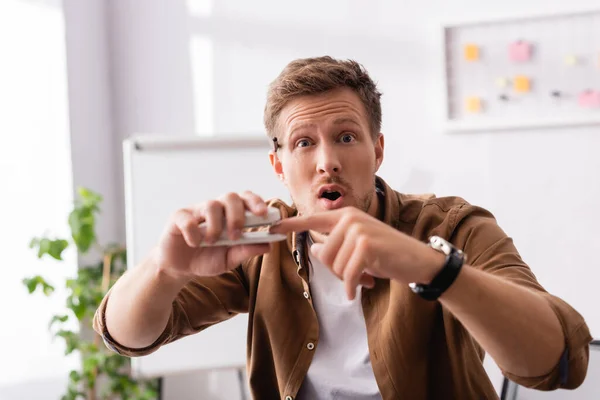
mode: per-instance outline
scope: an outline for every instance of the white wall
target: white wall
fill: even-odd
[[[104,197],[102,208],[102,216],[98,222],[98,233],[100,242],[115,241],[122,241],[124,237],[122,221],[122,199],[117,183],[122,174],[118,167],[120,141],[114,135],[112,83],[111,76],[107,20],[107,3],[103,0],[63,0],[63,6],[66,30],[67,65],[68,71],[71,142],[71,155],[73,166],[73,187],[84,186],[101,193]]]
[[[67,217],[72,201],[71,165],[69,146],[67,84],[64,35],[65,25],[60,2],[50,1],[3,0],[0,4],[0,162],[0,247],[2,251],[2,277],[0,281],[0,315],[3,321],[0,336],[0,399],[42,399],[46,396],[58,397],[66,387],[66,373],[79,364],[76,357],[64,357],[65,346],[62,340],[53,340],[47,325],[54,314],[63,314],[66,295],[64,280],[76,272],[75,254],[71,251],[65,252],[65,262],[59,263],[48,258],[38,259],[28,245],[32,237],[47,234],[64,237],[68,232]],[[29,294],[22,282],[23,278],[39,275],[44,276],[56,289],[48,299],[42,293]],[[72,322],[68,328],[77,327]]]
[[[592,128],[529,133],[522,137],[513,134],[443,135],[439,121],[442,110],[438,38],[435,21],[442,18],[500,15],[551,9],[568,11],[573,7],[594,6],[597,0],[552,1],[542,0],[493,2],[472,0],[404,1],[308,0],[301,3],[260,0],[214,1],[190,0],[199,15],[190,20],[184,0],[123,0],[79,2],[66,0],[72,124],[75,181],[94,186],[107,197],[105,235],[121,241],[124,237],[121,149],[120,140],[135,133],[190,134],[212,127],[215,132],[260,133],[266,86],[292,58],[325,54],[355,58],[367,67],[383,89],[384,131],[386,135],[387,159],[381,172],[393,186],[409,192],[427,191],[433,188],[440,194],[459,194],[476,203],[485,200],[471,182],[504,172],[489,169],[490,156],[501,161],[507,151],[519,146],[523,155],[539,153],[536,144],[543,137],[550,145],[550,152],[560,154],[566,165],[578,166],[580,148],[600,148],[600,135]],[[166,384],[170,398],[184,399],[186,388],[196,387],[198,398],[235,398],[235,392],[227,392],[227,387],[201,392],[216,375],[199,377],[179,377],[176,385]],[[582,169],[583,180],[598,180],[597,171]],[[197,112],[198,105],[212,103],[213,113]],[[531,197],[544,196],[543,189],[532,188]],[[519,172],[512,169],[504,178]],[[552,162],[548,153],[543,162]],[[190,42],[191,33],[199,38]]]

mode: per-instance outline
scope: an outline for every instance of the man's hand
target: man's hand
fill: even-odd
[[[256,215],[263,216],[267,213],[267,206],[262,198],[251,192],[245,192],[241,194],[233,193],[227,194],[218,199],[212,200],[176,211],[168,222],[166,227],[153,254],[154,264],[163,272],[172,277],[185,280],[197,276],[213,276],[221,274],[234,268],[242,262],[254,256],[269,252],[270,244],[258,244],[210,247],[200,247],[201,242],[213,243],[218,240],[223,232],[227,232],[230,239],[235,240],[241,236],[245,221],[245,212],[250,211]],[[200,228],[201,222],[206,222],[207,227],[204,236]],[[223,224],[226,219],[227,225]]]
[[[269,229],[273,233],[287,233],[293,231],[305,231],[310,230],[329,234],[322,243],[316,243],[311,246],[311,251],[322,263],[331,268],[332,272],[345,282],[346,291],[349,299],[355,299],[356,287],[361,283],[367,286],[373,286],[372,277],[391,279],[406,283],[415,282],[428,283],[443,266],[446,257],[431,249],[425,244],[399,231],[354,207],[347,207],[341,209],[319,213],[308,216],[302,216],[284,219]]]

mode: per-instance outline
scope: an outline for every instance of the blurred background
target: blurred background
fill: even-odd
[[[585,213],[600,197],[600,127],[591,123],[521,131],[517,128],[500,132],[450,133],[446,130],[447,92],[441,31],[444,21],[509,16],[542,12],[565,13],[597,5],[597,0],[550,1],[434,0],[339,0],[298,2],[261,0],[0,0],[0,241],[2,274],[0,293],[0,400],[61,398],[69,384],[84,379],[69,371],[92,372],[105,359],[95,355],[84,370],[77,350],[66,356],[68,334],[54,338],[48,326],[55,315],[65,332],[79,332],[93,343],[93,336],[73,318],[63,318],[66,303],[73,293],[64,285],[88,261],[93,264],[108,253],[116,261],[121,252],[94,247],[84,254],[54,238],[68,238],[74,226],[83,227],[98,198],[78,191],[82,186],[101,196],[101,216],[94,223],[97,242],[125,244],[125,200],[122,141],[137,134],[182,137],[234,135],[257,137],[264,135],[262,116],[267,85],[294,58],[325,55],[355,59],[364,65],[382,90],[383,128],[386,140],[386,159],[380,174],[396,189],[412,193],[429,192],[458,195],[496,211],[511,235],[518,226],[507,207],[529,207],[534,224],[549,217],[537,211],[542,202],[551,210],[567,209],[580,225],[562,219],[552,226],[571,233],[566,244],[572,250],[540,280],[549,289],[565,296],[570,303],[593,314],[594,293],[561,292],[560,280],[550,278],[566,268],[573,249],[585,242],[599,250],[598,214]],[[151,383],[145,394],[151,398],[156,392],[165,399],[242,399],[249,395],[239,387],[237,371],[197,372],[185,372]],[[94,300],[80,297],[71,305],[85,319]],[[581,280],[600,279],[597,259],[587,259],[589,275],[579,276]],[[524,255],[536,272],[545,257],[531,251]],[[75,201],[83,201],[76,218],[67,223]],[[50,240],[28,247],[32,238],[46,235]],[[573,209],[568,205],[572,197],[585,198]],[[38,252],[59,255],[62,260],[37,256]],[[101,273],[94,278],[95,290],[102,287]],[[600,68],[600,44],[596,40],[597,61]],[[524,195],[518,201],[512,196],[516,191]]]

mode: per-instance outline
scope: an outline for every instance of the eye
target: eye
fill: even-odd
[[[302,139],[296,142],[296,147],[300,147],[300,148],[304,147],[308,147],[310,145],[310,141],[307,139]]]
[[[341,137],[341,141],[344,143],[351,143],[355,140],[354,135],[346,133],[348,134],[343,134]]]

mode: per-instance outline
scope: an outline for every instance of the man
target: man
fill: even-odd
[[[291,193],[292,207],[278,200],[264,201],[255,193],[232,194],[175,211],[156,247],[141,265],[128,271],[107,294],[95,316],[94,326],[111,349],[128,356],[146,355],[166,344],[243,312],[249,313],[248,340],[248,368],[251,391],[256,399],[488,399],[497,397],[481,363],[487,352],[514,382],[543,390],[578,387],[586,376],[590,334],[583,318],[570,306],[541,287],[513,245],[489,212],[456,197],[410,196],[395,192],[376,174],[383,160],[384,141],[381,129],[380,94],[365,70],[357,63],[325,57],[292,61],[270,87],[265,112],[265,127],[275,146],[269,157],[274,170]],[[240,237],[245,209],[262,216],[268,204],[279,208],[284,218],[271,232],[287,234],[288,240],[271,244],[200,248],[201,241],[214,242],[224,232],[232,239]],[[204,237],[198,225],[204,221],[208,226]]]

